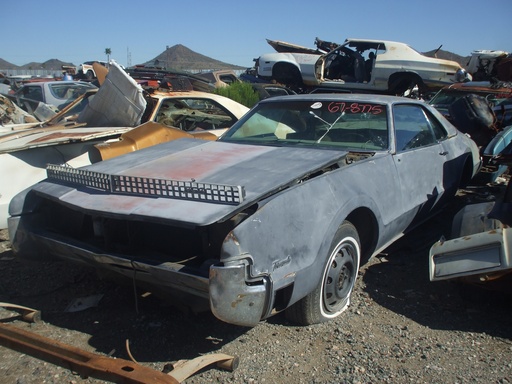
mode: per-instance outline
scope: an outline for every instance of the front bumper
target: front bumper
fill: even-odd
[[[50,233],[28,231],[18,217],[10,217],[9,222],[9,230],[15,254],[27,260],[38,260],[59,259],[87,265],[100,270],[109,271],[137,281],[149,287],[156,287],[158,291],[168,293],[185,303],[195,308],[207,309],[208,301],[211,310],[216,317],[225,322],[242,326],[254,326],[267,315],[271,294],[271,285],[267,276],[248,282],[248,266],[242,261],[225,266],[219,265],[210,265],[209,276],[207,270],[203,274],[195,273],[182,264],[169,262],[149,263],[139,258],[131,260],[123,255],[109,253]]]
[[[238,325],[251,327],[257,325],[260,320],[265,317],[268,306],[270,287],[269,281],[265,278],[255,283],[248,283],[246,280],[246,266],[241,264],[232,266],[211,266],[209,278],[210,284],[210,307],[214,315],[225,322]]]

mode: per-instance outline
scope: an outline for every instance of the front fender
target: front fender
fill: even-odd
[[[269,53],[263,55],[258,58],[258,75],[268,77],[272,76],[272,69],[276,63],[286,63],[295,66],[301,72],[305,71],[309,73],[313,67],[313,72],[310,73],[314,75],[314,68],[316,63],[321,56],[313,54],[293,53]]]
[[[229,262],[243,255],[251,255],[250,278],[255,279],[259,276],[269,276],[274,292],[294,283],[293,300],[298,300],[312,290],[317,283],[323,267],[323,255],[327,255],[334,234],[350,213],[361,207],[372,212],[379,224],[379,233],[384,234],[383,241],[394,234],[398,211],[396,207],[401,205],[397,187],[392,187],[388,184],[396,182],[391,168],[386,171],[369,160],[364,164],[337,170],[320,176],[287,189],[260,204],[258,210],[235,228],[226,239],[222,249],[221,262]],[[379,187],[377,173],[388,180]]]
[[[270,77],[272,76],[272,72],[273,66],[277,63],[288,63],[300,69],[300,68],[295,58],[292,54],[288,53],[271,53],[262,55],[258,59],[258,66],[257,68],[259,76]]]

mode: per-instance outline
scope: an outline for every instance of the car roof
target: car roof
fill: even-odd
[[[382,44],[393,45],[399,45],[403,46],[410,47],[408,44],[401,42],[387,40],[377,39],[367,39],[351,38],[347,38],[344,43],[352,43],[350,42],[356,43],[377,44],[384,43]]]
[[[397,96],[370,94],[328,93],[319,93],[315,94],[303,94],[297,95],[277,96],[263,100],[259,103],[285,102],[288,101],[322,101],[326,100],[333,101],[339,100],[340,101],[367,102],[385,104],[406,103],[410,103],[419,104],[417,103],[426,104],[422,101]]]
[[[43,85],[48,84],[58,84],[56,85],[65,84],[75,84],[88,86],[92,87],[96,87],[95,85],[88,82],[79,81],[71,80],[49,80],[51,81],[32,82],[23,84],[23,86]]]

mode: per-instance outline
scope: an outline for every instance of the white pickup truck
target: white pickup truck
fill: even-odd
[[[100,64],[108,68],[108,63],[104,61],[88,61],[84,62],[78,66],[77,74],[78,78],[82,79],[91,80],[96,79],[96,74],[93,68],[93,65],[95,62]]]

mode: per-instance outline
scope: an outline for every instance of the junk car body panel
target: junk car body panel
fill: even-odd
[[[134,270],[142,283],[152,283],[162,289],[179,291],[186,297],[209,298],[211,311],[221,320],[238,325],[254,326],[261,320],[289,307],[309,293],[322,276],[325,262],[321,257],[330,249],[334,235],[342,223],[349,219],[360,225],[363,252],[365,259],[382,249],[439,209],[445,197],[454,193],[466,162],[470,163],[471,177],[479,165],[472,162],[479,155],[475,145],[440,116],[446,135],[440,142],[417,149],[398,150],[393,128],[394,109],[402,106],[417,108],[433,116],[437,113],[422,102],[382,96],[370,96],[376,115],[347,111],[343,129],[374,123],[386,136],[386,144],[328,142],[325,135],[345,132],[334,132],[334,123],[325,130],[326,115],[331,114],[340,123],[342,115],[333,109],[340,101],[349,102],[354,111],[370,99],[363,95],[304,95],[270,98],[261,102],[221,137],[219,141],[204,142],[186,138],[158,145],[88,166],[76,171],[98,176],[133,177],[150,184],[157,179],[168,185],[174,180],[190,183],[189,195],[170,197],[130,190],[117,191],[96,187],[89,183],[68,183],[51,177],[16,196],[10,206],[9,231],[15,255],[29,259],[62,258],[84,263],[132,277]],[[304,108],[311,128],[320,129],[321,136],[312,140],[294,138],[294,124],[276,130],[278,136],[252,135],[253,119],[264,125],[264,114],[285,111],[294,106]],[[238,187],[240,199],[226,203],[202,199],[199,195],[216,186]],[[439,158],[439,164],[426,169],[425,164],[433,163],[432,156]]]
[[[21,191],[46,177],[46,166],[50,163],[68,164],[73,167],[79,167],[91,164],[95,159],[90,152],[94,145],[119,136],[130,129],[130,127],[106,127],[96,128],[77,127],[57,130],[32,128],[29,135],[21,133],[16,140],[3,142],[0,139],[0,161],[3,181],[0,187],[0,228],[7,228],[8,208],[11,199]]]
[[[451,238],[447,240],[443,239],[437,242],[431,247],[429,257],[429,265],[430,281],[436,281],[454,279],[464,279],[468,281],[482,283],[495,280],[506,274],[512,273],[512,255],[510,251],[510,245],[512,241],[512,229],[495,217],[510,217],[512,207],[510,203],[503,203],[487,202],[469,205],[460,210],[454,218]]]

